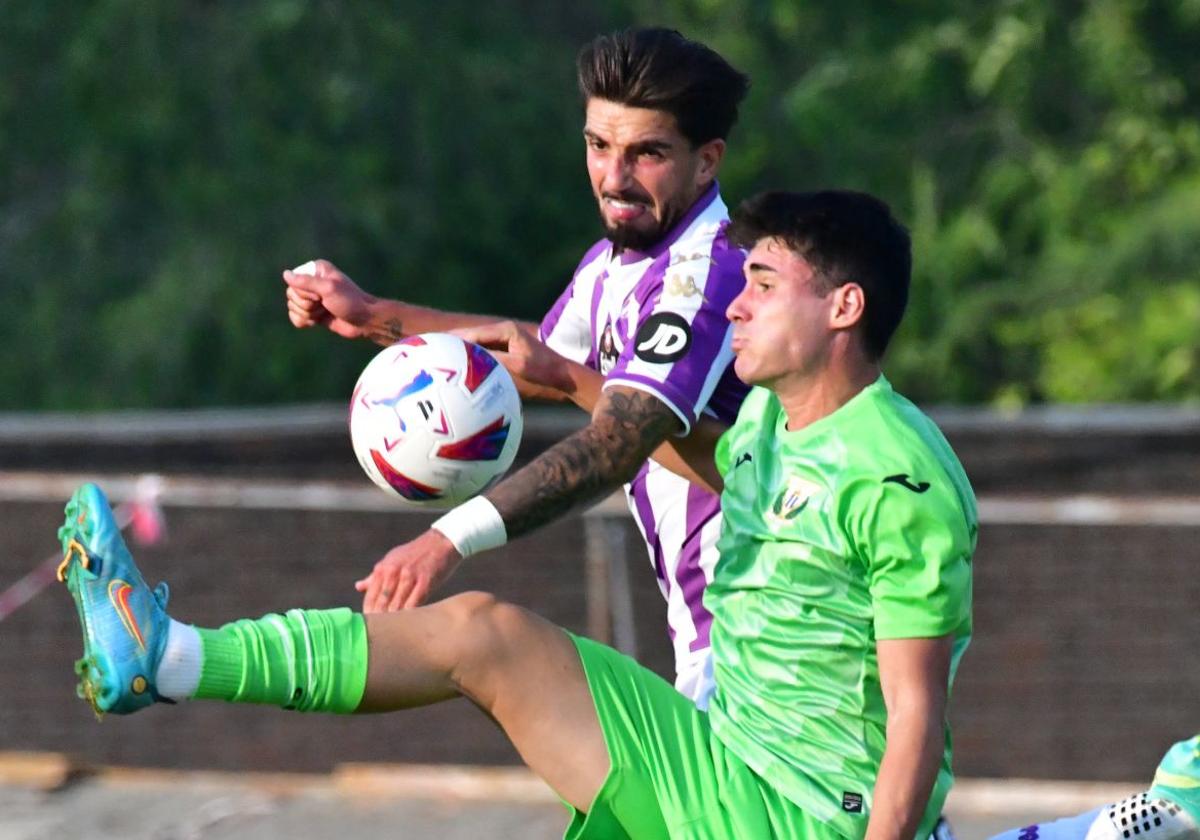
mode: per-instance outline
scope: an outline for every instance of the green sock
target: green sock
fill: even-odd
[[[203,654],[199,684],[193,697],[199,699],[223,699],[231,702],[271,704],[298,711],[316,711],[348,714],[356,711],[365,691],[367,667],[367,643],[365,622],[361,614],[344,608],[329,610],[291,610],[284,615],[270,614],[256,620],[242,619],[215,630],[198,628]]]

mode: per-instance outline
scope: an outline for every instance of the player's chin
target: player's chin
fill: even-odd
[[[643,250],[655,244],[661,239],[662,233],[661,227],[653,215],[647,213],[635,220],[627,222],[623,221],[618,222],[605,217],[604,224],[608,238],[620,247],[627,247]]]
[[[734,366],[734,372],[742,382],[748,385],[757,385],[765,381],[760,371],[760,366],[756,364],[751,354],[744,349],[735,357]]]

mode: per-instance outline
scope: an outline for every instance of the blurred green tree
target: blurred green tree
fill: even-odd
[[[665,20],[709,41],[753,75],[754,89],[728,168],[727,191],[737,195],[768,187],[811,188],[838,186],[866,189],[887,199],[914,232],[915,276],[910,311],[888,359],[889,374],[905,391],[922,400],[1004,404],[1200,399],[1200,325],[1194,303],[1200,288],[1200,36],[1200,3],[1102,0],[1084,5],[1018,0],[994,4],[860,2],[800,5],[784,0],[676,0],[634,4],[639,20]]]
[[[497,9],[464,2],[320,4],[273,0],[233,4],[99,0],[78,16],[64,17],[37,5],[5,4],[8,47],[0,52],[0,153],[9,165],[0,211],[1,300],[10,318],[2,340],[11,363],[0,367],[4,408],[65,408],[296,401],[346,394],[373,347],[294,332],[286,322],[280,270],[319,255],[333,259],[372,290],[448,306],[534,317],[553,301],[595,227],[582,161],[572,56],[581,41],[614,21],[547,1]]]
[[[1200,11],[1197,0],[1100,0],[1084,5],[1025,0],[970,6],[941,0],[901,5],[878,0],[802,5],[786,0],[611,0],[606,4],[418,2],[331,4],[254,0],[238,4],[97,0],[65,16],[51,6],[0,1],[6,36],[0,57],[0,302],[8,316],[1,338],[0,407],[70,409],[284,402],[342,398],[373,347],[291,330],[284,314],[279,270],[319,255],[331,258],[372,291],[450,307],[536,318],[551,301],[598,230],[583,171],[573,53],[592,34],[631,24],[667,24],[710,43],[752,75],[753,89],[731,143],[722,183],[731,202],[765,187],[869,189],[890,201],[915,235],[916,273],[910,313],[888,359],[889,375],[916,399],[1017,405],[1035,401],[1200,400]]]

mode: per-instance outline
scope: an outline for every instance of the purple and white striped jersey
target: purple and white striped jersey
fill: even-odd
[[[726,308],[742,287],[744,253],[727,240],[728,211],[714,183],[660,242],[644,253],[626,250],[615,256],[609,239],[600,241],[585,254],[570,284],[541,323],[540,339],[556,352],[605,374],[605,388],[615,384],[650,392],[672,408],[687,430],[702,412],[732,423],[747,389],[734,374]],[[668,630],[674,646],[678,689],[705,708],[712,683],[709,649],[710,615],[702,605],[704,589],[712,577],[721,522],[719,498],[649,460],[625,488],[630,509],[645,540],[668,610]]]

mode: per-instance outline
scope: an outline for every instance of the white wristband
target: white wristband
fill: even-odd
[[[499,513],[491,502],[483,496],[477,496],[453,509],[434,522],[431,527],[446,536],[463,558],[503,545],[508,541],[505,524]]]

